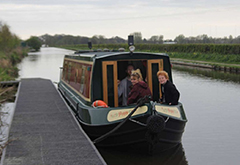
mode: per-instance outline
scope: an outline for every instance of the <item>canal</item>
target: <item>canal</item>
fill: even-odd
[[[240,163],[240,147],[240,132],[238,129],[240,125],[240,75],[186,67],[174,66],[173,69],[173,81],[181,93],[180,100],[183,104],[188,120],[182,140],[182,144],[168,151],[157,153],[152,156],[147,155],[146,152],[137,147],[131,148],[100,149],[100,152],[108,164],[136,164],[140,165],[151,164],[191,164],[196,165],[209,164],[213,165],[226,164],[234,165]],[[54,82],[59,82],[60,68],[62,66],[64,54],[65,55],[73,52],[68,50],[48,47],[50,48],[42,48],[40,52],[34,53],[29,53],[28,57],[24,58],[22,62],[18,66],[20,75],[18,79],[25,78],[29,78],[38,77],[50,79]]]

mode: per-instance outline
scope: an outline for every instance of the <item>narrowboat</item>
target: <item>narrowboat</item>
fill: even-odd
[[[181,142],[182,137],[187,120],[182,103],[179,102],[178,105],[166,105],[158,103],[161,93],[161,88],[156,74],[160,70],[165,70],[169,75],[169,80],[172,81],[172,76],[170,60],[168,55],[163,53],[153,53],[135,52],[132,50],[128,52],[124,51],[112,51],[106,50],[101,52],[99,51],[79,51],[71,55],[65,55],[58,88],[60,92],[64,97],[73,110],[75,115],[85,132],[95,144],[97,146],[116,146],[133,144],[138,143],[146,143],[149,147],[150,151],[157,145],[161,145],[163,149],[175,146]],[[118,80],[122,80],[126,76],[125,69],[129,64],[133,64],[137,68],[141,70],[144,79],[147,83],[152,93],[152,97],[147,96],[139,100],[137,104],[126,106],[119,106],[118,89]],[[102,101],[108,105],[104,107],[97,107],[92,105],[98,101]]]

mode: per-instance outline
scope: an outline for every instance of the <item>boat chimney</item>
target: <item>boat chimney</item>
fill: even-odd
[[[133,35],[129,35],[128,38],[128,44],[129,46],[133,46],[134,44],[134,40]]]
[[[90,42],[88,42],[88,48],[91,49],[92,49],[92,43]]]
[[[128,37],[128,41],[129,49],[131,54],[129,55],[133,55],[132,54],[135,49],[134,44],[134,39],[133,35],[129,35]]]

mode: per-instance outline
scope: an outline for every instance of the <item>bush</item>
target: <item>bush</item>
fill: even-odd
[[[38,50],[40,49],[42,44],[39,38],[37,37],[31,36],[33,37],[29,37],[31,38],[26,41],[26,42],[28,46],[36,51],[40,51]]]

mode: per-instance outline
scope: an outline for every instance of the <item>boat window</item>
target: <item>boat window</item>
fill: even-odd
[[[117,62],[115,61],[103,61],[102,66],[102,77],[103,83],[103,99],[106,104],[113,107],[118,107],[118,103],[117,82]]]
[[[80,83],[80,87],[79,91],[82,93],[84,93],[86,83],[85,85],[85,83],[86,79],[85,81],[85,75],[86,77],[85,73],[86,67],[85,65],[81,65],[81,74],[80,81],[81,79]]]
[[[109,91],[108,94],[108,102],[109,106],[114,106],[114,75],[113,71],[114,73],[113,65],[108,65],[107,68],[107,77],[108,91]]]
[[[159,71],[159,67],[157,63],[153,63],[152,66],[152,90],[153,100],[157,101],[160,97],[159,94],[159,88],[160,90],[159,82],[157,78],[154,77],[156,77],[156,73]]]
[[[62,80],[64,80],[66,84],[67,84],[77,92],[84,98],[89,101],[90,99],[90,89],[89,84],[90,86],[91,68],[92,64],[84,63],[85,62],[80,63],[80,62],[69,59],[65,59],[64,64]]]
[[[134,67],[134,69],[140,69],[143,77],[143,80],[147,79],[146,78],[147,73],[146,75],[147,68],[146,70],[147,62],[147,60],[143,60],[139,61],[139,60],[137,61],[119,61],[117,62],[118,66],[118,80],[123,80],[127,75],[127,74],[126,70],[129,64],[133,65]]]
[[[153,99],[153,101],[159,101],[157,100],[161,97],[161,93],[160,82],[159,84],[158,79],[156,75],[159,70],[163,70],[163,59],[157,59],[155,60],[148,60],[147,63],[147,68],[148,72],[147,75],[148,82],[147,82],[151,91],[152,91]]]
[[[64,61],[64,62],[63,72],[62,79],[67,80],[68,64],[68,61]]]

